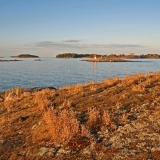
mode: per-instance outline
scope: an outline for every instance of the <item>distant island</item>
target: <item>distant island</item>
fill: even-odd
[[[160,55],[158,54],[149,54],[143,55],[145,54],[139,55],[137,55],[133,53],[132,53],[128,55],[123,54],[115,55],[117,54],[104,55],[96,54],[96,59],[97,58],[105,58],[103,59],[110,58],[114,58],[118,59],[116,58],[129,59],[145,59],[143,58],[150,59],[159,59],[160,57]],[[94,56],[95,54],[84,54],[68,53],[62,53],[64,54],[60,54],[56,55],[56,58],[94,58]]]
[[[87,57],[91,58],[95,55],[93,54],[83,54],[69,53],[62,53],[64,54],[60,54],[56,55],[56,58],[89,58]]]
[[[39,56],[27,54],[19,54],[21,55],[13,56],[9,56],[12,58],[39,58]]]

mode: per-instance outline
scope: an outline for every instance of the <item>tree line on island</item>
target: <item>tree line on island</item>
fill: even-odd
[[[143,55],[145,54],[139,55],[137,55],[133,53],[126,55],[125,54],[121,54],[117,55],[116,54],[104,55],[96,54],[96,57],[99,58],[121,58],[134,59],[138,59],[147,58],[150,59],[148,58],[152,59],[151,58],[155,59],[159,59],[160,57],[160,55],[158,54],[149,54]],[[56,55],[56,58],[93,58],[95,54],[84,54],[68,53],[62,53],[64,54],[60,54]]]
[[[92,58],[93,56],[93,54],[83,54],[69,53],[62,53],[64,54],[60,54],[56,55],[56,58],[81,58],[88,57]]]
[[[11,58],[39,58],[39,56],[28,54],[22,54],[15,56],[11,56]]]

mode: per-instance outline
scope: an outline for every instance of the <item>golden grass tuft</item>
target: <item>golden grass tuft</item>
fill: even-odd
[[[91,131],[82,124],[79,123],[81,122],[77,120],[75,112],[71,109],[59,111],[50,109],[48,109],[48,110],[44,112],[43,118],[47,125],[47,128],[50,133],[55,144],[59,144],[64,145],[70,147],[70,149],[76,150],[75,147],[77,147],[77,149],[86,146],[84,143],[86,142],[88,146],[94,139],[89,132]],[[74,140],[75,140],[80,144],[75,144]],[[80,146],[77,146],[78,145]]]
[[[100,119],[100,113],[95,107],[93,108],[89,108],[88,113],[88,119],[87,124],[90,128],[94,128],[98,123],[99,125]]]
[[[102,126],[105,127],[109,127],[109,126],[111,123],[111,118],[109,113],[108,110],[104,110],[103,113],[99,113],[101,112],[97,109],[95,108],[90,108],[88,111],[88,117],[87,126],[91,129],[89,130],[95,131],[96,131],[96,132],[101,130]]]
[[[118,77],[113,77],[115,78],[109,78],[104,81],[106,85],[107,84],[109,86],[115,85],[116,84],[120,82],[118,81],[120,81]]]
[[[105,110],[103,113],[102,120],[102,124],[106,126],[109,126],[111,122],[111,120],[108,110]]]
[[[20,87],[15,87],[17,88],[13,88],[10,90],[5,91],[5,98],[6,98],[10,95],[8,94],[14,93],[18,96],[19,96],[23,93],[23,89]]]
[[[23,93],[23,89],[20,87],[15,87],[17,88],[13,88],[10,90],[5,91],[4,98],[5,99],[4,104],[4,108],[8,111],[6,112],[10,112],[11,111],[13,107],[13,103],[17,101],[17,98],[18,100]]]
[[[63,144],[64,143],[71,139],[73,137],[79,134],[80,130],[80,124],[78,120],[76,119],[75,114],[72,110],[68,110],[58,111],[48,109],[45,113],[44,111],[44,119],[47,125],[48,129],[52,136],[53,140],[57,143]]]

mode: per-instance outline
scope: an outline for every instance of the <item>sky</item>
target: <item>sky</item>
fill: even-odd
[[[6,57],[21,54],[32,54],[44,57],[53,57],[58,54],[65,53],[91,54],[95,53],[104,55],[109,54],[128,54],[132,53],[139,54],[160,54],[160,44],[159,46],[160,38],[160,0],[0,0],[0,56]]]

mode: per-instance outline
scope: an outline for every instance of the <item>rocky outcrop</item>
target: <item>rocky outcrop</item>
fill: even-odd
[[[96,59],[88,59],[84,60],[86,59],[82,60],[80,61],[94,62],[132,62],[129,60],[122,59],[112,58],[100,58]]]

